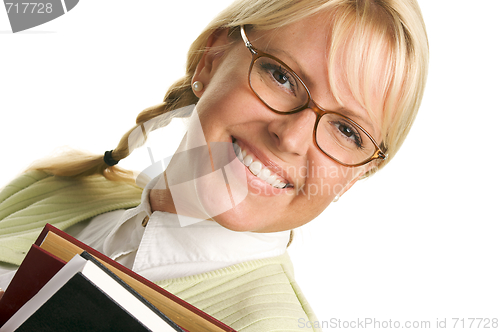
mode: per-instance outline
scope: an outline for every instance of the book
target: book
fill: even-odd
[[[196,332],[200,331],[215,332],[236,332],[235,330],[199,309],[186,302],[155,284],[123,266],[101,253],[77,240],[66,233],[56,228],[51,225],[47,224],[34,244],[41,249],[64,262],[69,262],[75,255],[79,255],[85,251],[89,253],[108,269],[166,316],[179,326],[186,331]],[[6,289],[6,294],[10,287]]]
[[[76,255],[63,267],[19,310],[12,317],[0,330],[1,332],[12,331],[26,332],[31,331],[122,331],[126,332],[143,331],[170,331],[179,332],[183,331],[149,303],[145,301],[134,291],[120,280],[88,253],[84,252],[80,255]]]
[[[11,316],[17,311],[43,287],[65,264],[64,261],[42,249],[33,244],[5,292],[0,302],[0,327],[4,325]]]

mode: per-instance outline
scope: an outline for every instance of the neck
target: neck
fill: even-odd
[[[176,211],[172,196],[168,187],[168,183],[164,177],[165,181],[158,181],[154,188],[150,190],[149,197],[150,206],[151,208],[151,212],[157,211],[173,213],[176,214]]]
[[[166,190],[156,190],[154,189],[150,191],[149,197],[151,209],[151,212],[158,211],[167,212],[177,214],[172,200],[172,196],[167,194]]]

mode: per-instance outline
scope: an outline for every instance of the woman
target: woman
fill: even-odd
[[[294,281],[286,251],[292,229],[311,221],[332,201],[338,199],[359,179],[373,174],[393,157],[403,142],[421,101],[427,68],[427,40],[418,5],[413,1],[374,2],[370,1],[288,1],[258,2],[239,1],[230,6],[213,21],[193,44],[189,53],[186,76],[169,89],[162,104],[144,110],[137,118],[137,125],[125,135],[117,147],[103,156],[67,156],[36,165],[36,171],[23,176],[2,192],[0,209],[7,211],[2,221],[2,244],[4,261],[18,264],[25,250],[46,220],[38,221],[40,204],[33,204],[32,197],[46,197],[52,204],[71,203],[71,209],[52,211],[53,223],[180,296],[238,330],[253,331],[299,328],[298,322],[315,321],[315,317]],[[153,126],[151,122],[165,114],[191,117],[188,132],[167,170],[150,182],[142,194],[136,187],[124,183],[131,176],[114,165],[142,144]],[[26,207],[21,211],[13,210],[13,201]],[[47,174],[77,177],[73,179],[53,177]],[[102,174],[111,181],[92,174]]]

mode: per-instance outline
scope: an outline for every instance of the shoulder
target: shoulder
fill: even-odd
[[[296,331],[309,331],[304,326],[305,322],[317,320],[310,306],[295,280],[291,261],[287,253],[274,258],[255,260],[235,265],[222,269],[198,275],[159,282],[158,284],[197,307],[237,330],[254,331],[264,332],[277,330]]]
[[[101,196],[112,192],[115,197],[137,198],[141,195],[142,189],[124,182],[115,181],[111,181],[100,175],[96,175],[79,178],[63,177],[51,175],[45,172],[35,170],[24,173],[0,190],[0,211],[2,211],[7,207],[13,205],[14,202],[26,201],[36,197],[41,201],[49,195],[51,196],[64,195],[70,193],[82,200],[91,200],[96,196]],[[91,197],[85,197],[85,195],[91,195]]]
[[[119,209],[125,209],[137,206],[140,202],[142,189],[126,183],[108,180],[102,176],[91,176],[78,179],[54,176],[40,171],[31,171],[19,176],[0,191],[0,261],[16,264],[21,262],[25,253],[36,238],[45,224],[49,223],[63,230],[79,222],[103,213]]]

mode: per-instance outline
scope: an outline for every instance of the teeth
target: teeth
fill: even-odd
[[[253,161],[248,167],[251,172],[255,175],[258,176],[262,169],[263,164],[258,161]]]
[[[252,162],[253,162],[253,158],[251,156],[247,155],[243,160],[243,162],[245,166],[249,167]]]
[[[278,180],[276,180],[272,185],[272,186],[282,189],[286,186],[286,184]]]
[[[241,153],[237,155],[237,158],[241,161],[239,162],[243,162],[243,158],[244,158]]]
[[[266,182],[270,184],[271,186],[276,180],[276,176],[274,175],[270,175],[266,180]]]
[[[263,169],[262,169],[258,175],[258,177],[265,181],[267,181],[267,180],[271,175],[271,171],[269,169],[265,168]]]
[[[244,157],[242,153],[241,149],[237,144],[233,144],[234,150],[238,159],[242,162]]]
[[[256,160],[244,150],[236,143],[233,143],[235,153],[239,160],[256,176],[265,181],[272,186],[276,188],[283,189],[287,184],[278,179],[276,175],[271,172],[268,168],[264,168],[262,163],[260,161]]]
[[[239,145],[235,144],[233,144],[234,152],[235,150],[236,155],[239,155],[241,152],[241,147],[240,149]]]

